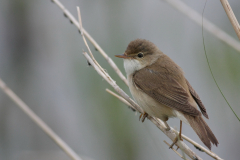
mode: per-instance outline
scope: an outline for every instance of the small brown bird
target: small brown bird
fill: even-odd
[[[115,56],[124,59],[124,67],[126,72],[131,94],[135,100],[145,112],[143,115],[142,121],[149,115],[160,119],[165,122],[166,126],[170,129],[166,122],[170,117],[178,117],[180,120],[180,131],[179,136],[181,136],[182,121],[190,125],[205,145],[211,150],[211,143],[217,146],[218,145],[218,141],[213,133],[203,118],[202,115],[208,119],[208,115],[204,106],[198,95],[187,80],[181,68],[166,55],[161,52],[152,42],[142,39],[137,39],[129,43],[128,47],[123,55],[117,55]],[[200,111],[197,108],[199,107]]]

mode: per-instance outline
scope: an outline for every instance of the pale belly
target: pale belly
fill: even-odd
[[[173,109],[162,104],[161,104],[143,92],[134,86],[133,85],[130,79],[129,81],[129,85],[130,91],[134,99],[139,106],[147,113],[151,116],[156,117],[164,121],[171,117],[175,117],[176,116],[173,110]]]
[[[158,102],[133,85],[132,80],[128,78],[129,84],[129,88],[132,95],[137,104],[147,113],[151,116],[156,117],[164,121],[165,121],[169,120],[167,119],[173,117],[177,117],[181,120],[187,124],[189,124],[183,114],[165,105]]]

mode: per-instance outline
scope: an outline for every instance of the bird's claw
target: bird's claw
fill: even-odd
[[[145,119],[148,115],[145,111],[144,113],[142,113],[139,117],[139,122],[141,120],[143,123]]]

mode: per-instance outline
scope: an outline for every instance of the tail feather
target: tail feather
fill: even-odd
[[[199,137],[204,144],[211,150],[211,142],[215,145],[217,146],[219,143],[215,136],[207,124],[201,116],[197,116],[195,117],[187,115],[185,115],[185,117],[188,121],[190,125]]]
[[[204,125],[207,132],[208,136],[210,140],[214,145],[218,146],[219,143],[217,139],[213,133],[210,128],[201,116],[200,120],[201,118],[201,121]]]

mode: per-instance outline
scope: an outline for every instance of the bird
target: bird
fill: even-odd
[[[139,118],[143,121],[148,115],[154,117],[161,119],[166,124],[167,129],[171,129],[167,123],[168,119],[176,117],[180,119],[180,129],[179,136],[181,140],[182,126],[182,122],[183,122],[191,126],[203,143],[211,150],[212,144],[218,146],[219,142],[203,118],[203,116],[208,119],[208,115],[206,109],[197,93],[196,92],[185,77],[182,69],[169,57],[165,54],[153,43],[144,39],[136,39],[129,43],[125,52],[121,55],[115,55],[115,56],[124,60],[124,67],[126,72],[129,89],[135,101],[144,111]],[[176,138],[171,147],[177,142]]]

